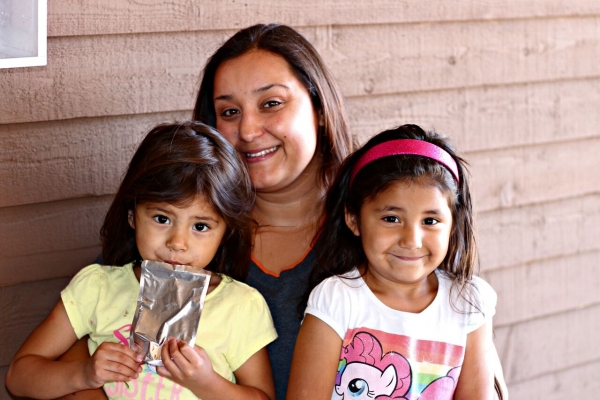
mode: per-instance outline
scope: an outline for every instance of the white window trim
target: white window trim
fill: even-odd
[[[38,0],[38,47],[37,56],[31,57],[20,57],[0,59],[0,68],[11,68],[24,67],[43,66],[47,65],[47,0]]]

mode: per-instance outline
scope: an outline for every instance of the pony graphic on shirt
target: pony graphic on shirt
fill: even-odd
[[[428,383],[419,394],[416,385],[411,389],[413,371],[410,363],[402,354],[392,351],[383,354],[382,345],[374,335],[368,332],[360,331],[354,335],[350,344],[342,348],[341,356],[332,399],[343,400],[377,399],[431,400],[452,399],[455,387],[460,371],[460,367],[451,368],[445,376],[441,376]]]

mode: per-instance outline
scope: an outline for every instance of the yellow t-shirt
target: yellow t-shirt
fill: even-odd
[[[263,297],[254,289],[245,284],[224,276],[221,283],[206,297],[198,329],[196,344],[206,351],[213,365],[214,370],[226,379],[235,382],[234,372],[259,350],[274,340],[277,336],[268,307]],[[77,337],[89,334],[90,338],[88,344],[91,355],[104,340],[127,345],[138,296],[139,284],[133,271],[133,264],[117,267],[94,264],[81,270],[61,293],[66,310]],[[197,399],[192,393],[169,380],[158,375],[146,366],[137,380],[125,384],[112,382],[104,385],[104,389],[110,399]]]

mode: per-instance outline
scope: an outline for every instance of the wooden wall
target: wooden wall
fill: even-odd
[[[512,399],[596,399],[600,390],[600,333],[600,179],[597,172],[600,168],[600,2],[593,0],[444,0],[302,1],[231,0],[215,1],[172,0],[156,2],[125,0],[65,0],[48,2],[48,66],[0,70],[0,352],[0,386],[11,358],[28,333],[47,313],[72,274],[99,254],[98,230],[106,208],[138,140],[155,123],[190,116],[201,69],[207,56],[236,29],[259,22],[277,21],[294,26],[315,45],[336,76],[345,96],[354,133],[362,140],[383,129],[410,121],[452,136],[471,164],[478,219],[482,274],[499,293],[495,337]],[[9,396],[0,388],[0,399]]]

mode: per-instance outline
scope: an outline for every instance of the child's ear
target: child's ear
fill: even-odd
[[[351,231],[352,231],[355,236],[360,236],[360,232],[357,221],[357,218],[355,214],[351,213],[346,209],[345,210],[345,220],[346,224]]]
[[[133,210],[129,210],[128,213],[128,222],[131,228],[135,230],[135,219]]]

